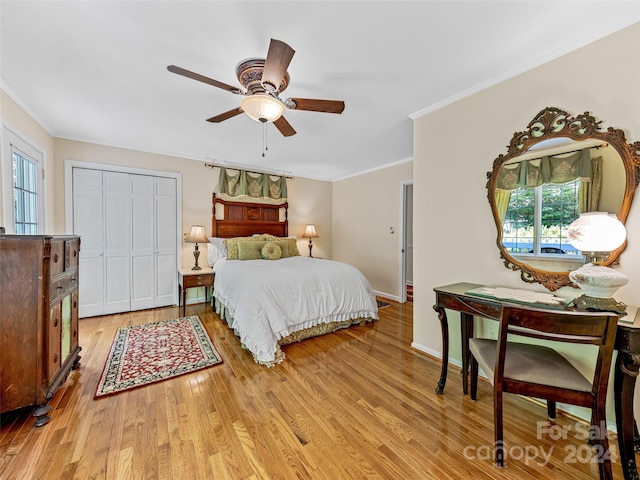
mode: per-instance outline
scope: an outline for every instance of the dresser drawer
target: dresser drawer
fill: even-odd
[[[183,275],[183,289],[194,287],[203,286],[213,286],[214,280],[214,273],[202,273],[204,274],[188,275]]]
[[[50,276],[52,277],[60,274],[64,271],[65,267],[65,242],[61,241],[52,241],[51,244],[50,269]]]
[[[72,268],[78,266],[79,256],[80,239],[74,239],[65,241],[65,269]]]
[[[52,278],[50,290],[50,302],[53,302],[62,297],[75,290],[78,284],[78,278],[77,280],[78,273],[77,268],[65,274]]]

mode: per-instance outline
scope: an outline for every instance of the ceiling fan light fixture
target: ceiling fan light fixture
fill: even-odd
[[[241,102],[241,108],[249,117],[258,122],[263,123],[271,123],[279,119],[284,114],[284,105],[278,100],[270,95],[262,94],[254,94],[244,98]]]

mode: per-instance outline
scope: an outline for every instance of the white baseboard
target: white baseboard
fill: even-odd
[[[380,297],[392,300],[392,301],[399,302],[399,297],[396,295],[392,295],[387,293],[374,290],[375,295]]]

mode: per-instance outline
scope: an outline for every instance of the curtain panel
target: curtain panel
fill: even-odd
[[[231,197],[248,196],[252,198],[269,198],[277,200],[287,200],[287,185],[285,176],[277,176],[264,173],[256,173],[243,170],[237,170],[226,168],[220,168],[220,173],[218,185],[218,192],[223,193]]]
[[[592,163],[589,150],[586,149],[566,156],[558,157],[545,156],[539,159],[534,159],[516,163],[504,165],[499,172],[497,187],[504,190],[513,190],[517,188],[535,188],[547,183],[565,183],[579,178],[585,181],[589,181],[591,177]]]
[[[504,220],[510,200],[511,191],[519,188],[530,189],[538,187],[545,184],[554,183],[558,184],[580,179],[579,202],[580,213],[597,211],[602,184],[602,156],[591,158],[589,150],[586,149],[566,156],[556,157],[544,157],[516,163],[503,165],[498,176],[497,187],[495,192],[497,209],[500,220]]]

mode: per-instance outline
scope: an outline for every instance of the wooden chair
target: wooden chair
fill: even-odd
[[[618,318],[615,314],[606,312],[578,312],[532,308],[508,304],[503,307],[497,340],[478,338],[470,339],[471,365],[470,394],[472,401],[477,399],[478,366],[482,367],[493,387],[494,403],[495,464],[504,467],[503,418],[503,393],[512,393],[547,400],[550,417],[555,417],[555,401],[591,408],[592,412],[592,428],[606,425],[605,402]],[[597,345],[597,358],[593,378],[589,381],[567,360],[555,350],[547,346],[507,341],[508,334],[566,343]],[[600,447],[598,462],[601,480],[610,480],[612,476],[606,432],[596,430],[595,441]]]

